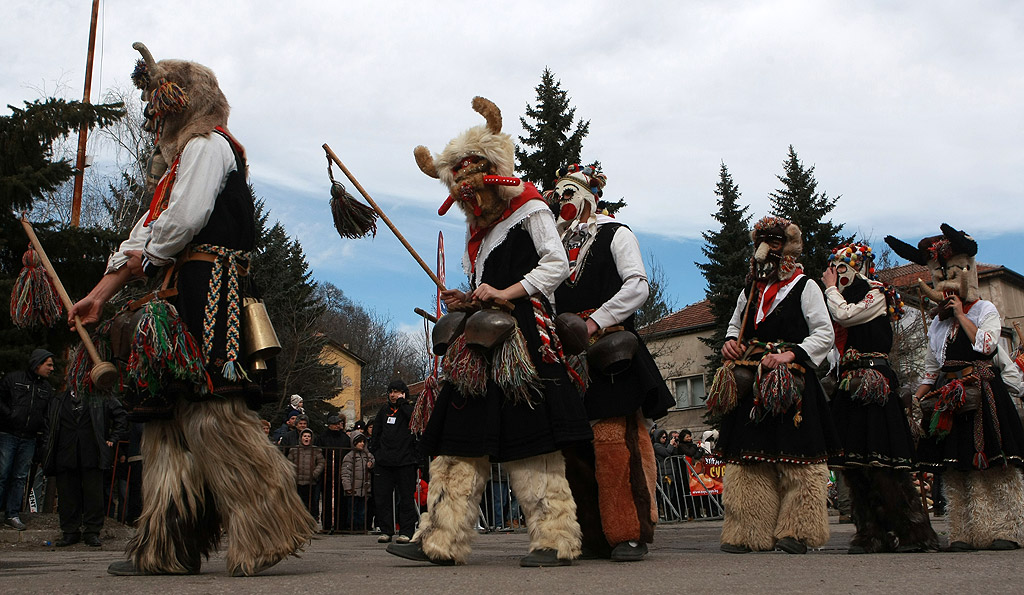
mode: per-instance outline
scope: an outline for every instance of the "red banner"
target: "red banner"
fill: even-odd
[[[689,481],[690,493],[694,496],[722,494],[724,469],[726,463],[712,456],[708,456],[693,462],[690,457],[686,457],[691,469],[689,473]]]

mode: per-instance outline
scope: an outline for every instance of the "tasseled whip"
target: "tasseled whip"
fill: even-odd
[[[369,233],[376,234],[376,226],[377,214],[372,208],[357,201],[346,189],[342,184],[334,179],[330,154],[327,155],[329,177],[332,183],[331,192],[330,206],[335,226],[341,237],[352,239],[362,238]]]
[[[61,318],[62,307],[56,288],[46,271],[39,256],[30,244],[22,259],[23,267],[15,282],[11,296],[10,315],[13,323],[17,326],[23,328],[39,325],[50,327]]]
[[[425,381],[423,390],[420,395],[416,403],[411,416],[409,426],[410,430],[416,434],[422,434],[425,430],[433,410],[439,388],[436,376],[430,374]]]

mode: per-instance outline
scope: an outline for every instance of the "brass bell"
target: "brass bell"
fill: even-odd
[[[632,359],[638,348],[638,341],[634,333],[624,330],[606,333],[587,349],[587,355],[588,363],[595,369],[606,375],[613,375],[621,373],[627,370],[631,364]]]
[[[510,314],[498,309],[485,309],[471,315],[466,322],[464,331],[467,346],[478,351],[486,352],[500,345],[513,334],[516,328],[516,319]]]
[[[264,303],[260,300],[246,297],[243,301],[243,336],[245,348],[245,354],[250,363],[250,372],[260,372],[267,369],[266,360],[275,357],[281,350],[281,345],[272,324]]]
[[[445,355],[449,345],[463,333],[468,316],[466,312],[455,312],[453,311],[441,317],[434,326],[431,334],[432,346],[432,351],[434,355],[441,356]]]
[[[557,316],[555,320],[556,332],[561,342],[563,352],[567,355],[576,355],[587,349],[589,342],[589,333],[587,329],[587,323],[578,314],[567,312]]]

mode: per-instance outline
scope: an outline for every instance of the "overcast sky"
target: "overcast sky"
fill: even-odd
[[[605,196],[629,201],[621,216],[668,273],[669,291],[681,306],[703,298],[703,282],[692,263],[700,259],[701,231],[712,228],[719,166],[725,162],[755,218],[765,214],[790,143],[815,174],[821,190],[841,198],[832,218],[877,243],[888,233],[914,243],[946,221],[980,239],[979,259],[1024,271],[1022,199],[1024,184],[1024,60],[1024,3],[1013,1],[829,2],[825,1],[519,2],[476,4],[448,2],[179,1],[171,3],[103,0],[93,88],[95,101],[110,87],[126,87],[136,58],[131,42],[143,40],[157,58],[193,59],[214,69],[232,106],[230,129],[247,148],[252,180],[272,212],[303,245],[315,276],[411,328],[417,320],[411,308],[429,303],[433,285],[382,224],[375,240],[341,240],[331,227],[323,143],[327,141],[429,263],[434,260],[437,230],[445,232],[450,286],[459,284],[464,222],[455,208],[443,220],[435,214],[447,191],[416,168],[411,149],[421,143],[436,152],[463,129],[483,122],[469,106],[473,95],[489,97],[504,111],[504,129],[515,137],[522,131],[519,121],[545,67],[552,68],[582,118],[591,121],[582,159],[601,161],[609,178]],[[64,82],[80,100],[91,5],[86,0],[6,2],[0,29],[0,103],[16,105]]]

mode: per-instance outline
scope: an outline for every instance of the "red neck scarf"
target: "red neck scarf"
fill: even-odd
[[[757,284],[759,296],[763,295],[763,299],[761,299],[761,311],[763,316],[767,316],[770,311],[778,292],[799,277],[803,272],[802,268],[797,267],[789,278],[784,281],[777,281],[767,286],[763,281]],[[758,323],[755,316],[755,329]]]
[[[500,217],[490,224],[484,227],[479,227],[470,226],[470,237],[467,243],[467,251],[469,255],[471,264],[471,270],[475,272],[475,266],[478,253],[483,240],[494,227],[498,223],[506,219],[514,212],[524,205],[528,200],[541,198],[540,194],[532,183],[523,181],[523,191],[515,198],[511,201]]]

